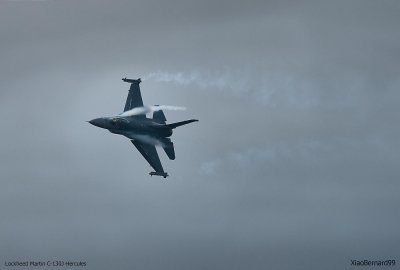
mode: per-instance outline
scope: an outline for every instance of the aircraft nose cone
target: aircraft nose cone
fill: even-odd
[[[93,125],[98,127],[102,127],[103,120],[101,118],[97,118],[89,121],[88,122]]]

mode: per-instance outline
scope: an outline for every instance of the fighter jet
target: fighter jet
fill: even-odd
[[[155,145],[162,146],[169,159],[174,160],[175,156],[174,145],[170,138],[175,128],[197,121],[197,119],[193,119],[170,124],[166,124],[166,118],[162,110],[158,110],[156,105],[150,108],[144,107],[139,85],[142,82],[140,78],[136,80],[123,78],[123,81],[131,84],[125,105],[124,112],[118,115],[110,117],[103,117],[94,119],[88,122],[95,126],[109,130],[112,133],[122,135],[130,139],[132,143],[143,156],[155,171],[148,173],[152,176],[157,175],[165,178],[169,175],[164,170],[161,163]],[[153,118],[146,118],[146,113],[153,110]]]

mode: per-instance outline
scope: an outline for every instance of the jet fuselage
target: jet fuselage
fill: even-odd
[[[194,122],[199,120],[193,119],[167,124],[166,123],[167,120],[162,110],[169,109],[175,106],[156,105],[148,107],[144,106],[139,85],[141,83],[141,79],[136,80],[123,78],[122,81],[130,83],[130,86],[123,113],[110,117],[103,117],[94,119],[88,122],[94,126],[109,130],[112,133],[122,135],[130,139],[131,142],[155,171],[148,174],[160,176],[166,178],[168,175],[164,170],[157,152],[156,146],[161,146],[164,150],[170,160],[175,160],[175,154],[174,145],[170,138],[175,128]],[[153,112],[152,118],[146,118],[146,113]]]
[[[170,137],[174,131],[166,125],[158,123],[151,119],[145,118],[127,117],[123,117],[115,116],[113,117],[103,117],[94,119],[88,122],[95,126],[106,129],[115,134],[123,135],[131,139],[133,139],[135,135],[147,135],[151,137],[158,138],[163,138]]]

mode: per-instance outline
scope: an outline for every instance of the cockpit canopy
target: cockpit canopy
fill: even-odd
[[[129,121],[127,119],[119,117],[115,117],[111,118],[111,124],[116,126],[120,125],[124,123],[129,123]]]

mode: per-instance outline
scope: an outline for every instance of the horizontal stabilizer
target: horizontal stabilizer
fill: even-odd
[[[162,138],[161,140],[163,147],[163,148],[165,152],[169,158],[170,160],[174,160],[175,158],[174,145],[172,141],[168,138]]]
[[[200,121],[196,119],[190,119],[192,120],[188,120],[174,123],[166,125],[169,128],[173,129],[180,126],[185,125],[190,123]]]

